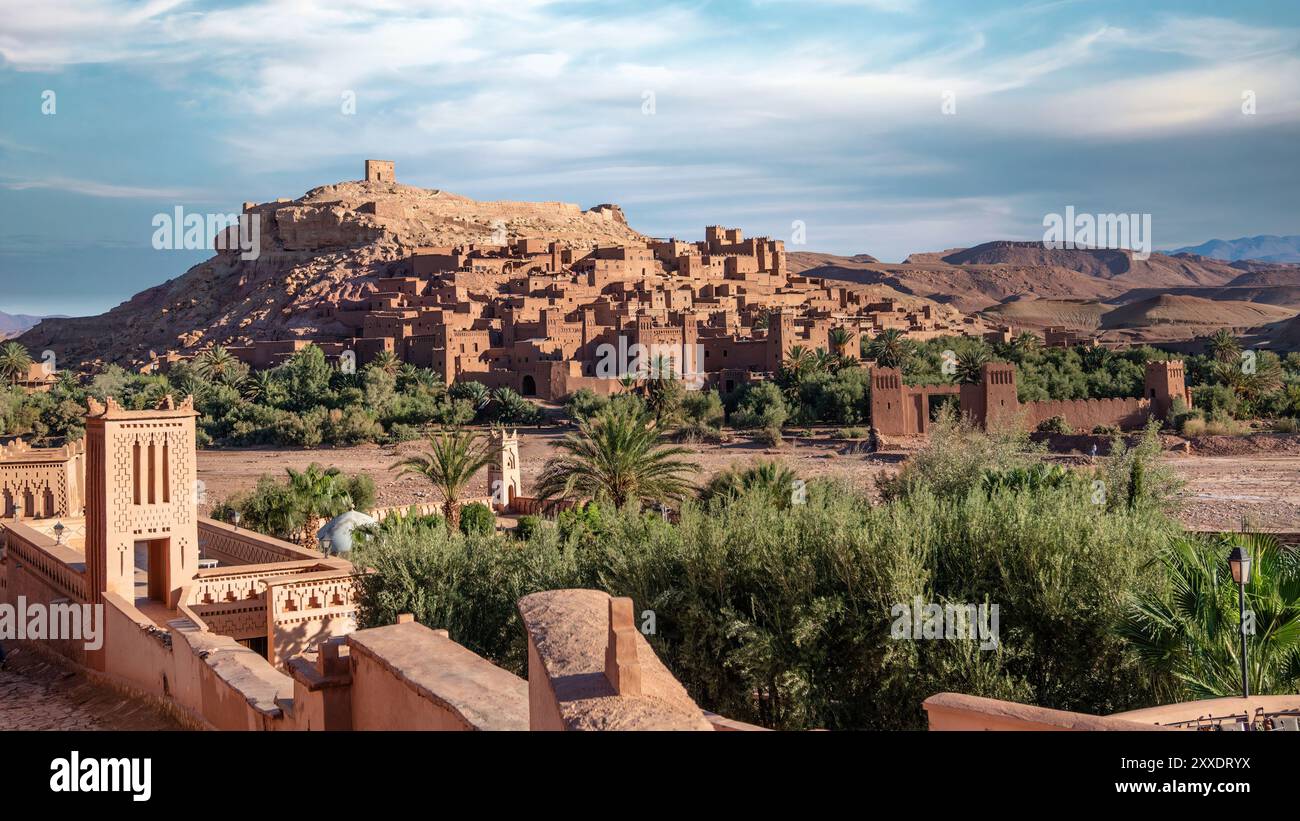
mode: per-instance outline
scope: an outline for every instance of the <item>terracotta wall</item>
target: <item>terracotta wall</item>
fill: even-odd
[[[282,540],[206,517],[198,517],[198,536],[201,556],[218,559],[223,565],[265,564],[275,562],[320,559],[319,553]]]

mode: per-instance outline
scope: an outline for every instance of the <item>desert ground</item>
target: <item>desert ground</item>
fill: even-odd
[[[1164,460],[1185,482],[1179,519],[1194,529],[1237,529],[1244,518],[1253,529],[1300,531],[1300,436],[1262,434],[1246,437],[1204,437],[1189,441],[1166,436]],[[283,475],[285,467],[300,469],[313,462],[335,466],[347,472],[371,474],[377,486],[377,505],[389,506],[438,501],[437,494],[419,477],[399,477],[389,467],[404,456],[421,451],[422,442],[414,441],[392,446],[368,445],[345,448],[293,449],[212,449],[199,452],[198,467],[206,508],[253,486],[261,474]],[[846,443],[823,437],[788,437],[781,447],[760,446],[740,435],[724,443],[691,445],[702,479],[733,465],[745,465],[758,458],[781,460],[806,479],[827,476],[839,477],[870,493],[878,474],[895,472],[919,442],[899,442],[882,454],[853,453]],[[520,429],[521,465],[526,495],[530,493],[554,442],[565,434],[564,428]],[[1043,457],[1071,465],[1086,465],[1088,457],[1077,453],[1049,453]],[[468,495],[488,495],[486,471]]]

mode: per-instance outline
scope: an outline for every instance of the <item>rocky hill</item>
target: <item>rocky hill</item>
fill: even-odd
[[[531,237],[554,238],[576,248],[641,239],[641,235],[628,226],[619,206],[603,204],[587,210],[562,202],[477,201],[444,191],[381,182],[345,182],[316,188],[299,198],[255,205],[248,211],[260,220],[260,254],[256,259],[242,260],[238,251],[223,251],[172,280],[146,290],[101,316],[66,319],[47,319],[18,338],[31,350],[54,350],[67,364],[139,363],[167,350],[190,352],[210,344],[246,344],[256,338],[273,339],[344,331],[321,318],[323,305],[363,297],[379,278],[405,273],[405,260],[416,248]]]

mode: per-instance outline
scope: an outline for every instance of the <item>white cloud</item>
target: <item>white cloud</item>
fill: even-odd
[[[99,198],[124,199],[148,199],[193,200],[198,196],[195,191],[175,188],[130,186],[107,183],[90,180],[51,177],[43,179],[17,180],[0,182],[0,187],[14,191],[37,190],[51,190],[78,194]]]

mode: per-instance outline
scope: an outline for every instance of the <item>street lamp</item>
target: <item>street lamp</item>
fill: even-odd
[[[332,538],[328,536],[324,536],[319,539],[320,545],[323,555],[327,557],[331,555],[332,542],[333,542]]]
[[[1247,632],[1245,602],[1245,586],[1250,577],[1251,559],[1248,552],[1240,547],[1234,547],[1227,558],[1232,575],[1239,588],[1240,634],[1241,648],[1242,698],[1249,698],[1249,693],[1247,666]]]
[[[237,530],[239,526],[241,518],[240,512],[238,510],[234,510],[232,516],[233,527]]]
[[[62,536],[66,528],[60,521],[56,521],[56,522],[52,529],[56,537],[56,544],[61,544]]]

